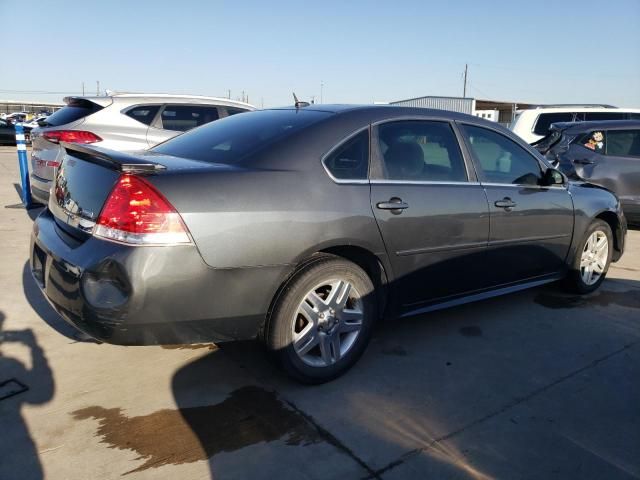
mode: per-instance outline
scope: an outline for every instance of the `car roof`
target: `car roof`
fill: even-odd
[[[314,111],[331,113],[335,114],[360,113],[378,114],[382,117],[407,116],[435,117],[453,120],[478,120],[478,117],[467,114],[452,111],[426,108],[391,105],[373,105],[351,104],[314,104],[299,108],[306,111]],[[273,108],[270,110],[296,110],[295,106]],[[489,124],[496,125],[494,121]]]
[[[242,102],[221,97],[214,97],[193,95],[158,93],[114,93],[106,96],[72,96],[63,98],[66,104],[72,100],[79,99],[91,101],[95,103],[102,104],[107,100],[117,101],[120,103],[135,103],[140,101],[144,102],[163,103],[169,102],[180,103],[212,103],[217,105],[234,106],[255,111],[256,107],[248,103]]]
[[[553,128],[561,130],[570,130],[573,132],[579,132],[600,129],[605,130],[615,128],[640,128],[640,120],[602,120],[600,121],[563,122],[553,123]]]
[[[632,108],[608,106],[584,105],[576,105],[572,106],[552,107],[546,107],[542,106],[533,108],[523,109],[517,110],[517,113],[521,113],[529,115],[538,115],[546,113],[563,113],[586,112],[602,113],[603,112],[620,112],[625,113],[629,112],[634,113],[640,112],[640,109],[636,108]]]

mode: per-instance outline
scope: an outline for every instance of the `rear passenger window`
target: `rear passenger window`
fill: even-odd
[[[586,112],[582,115],[584,115],[584,121],[592,121],[613,120],[623,120],[627,118],[627,114],[619,112]]]
[[[141,105],[128,110],[126,113],[126,115],[146,125],[150,125],[157,113],[161,105]]]
[[[535,157],[511,139],[494,131],[480,127],[464,125],[464,130],[477,165],[482,182],[492,183],[526,185],[538,185],[541,177],[541,168]]]
[[[597,130],[588,133],[578,138],[577,143],[588,149],[598,153],[604,153],[606,148],[607,139],[604,130]]]
[[[187,131],[215,120],[219,118],[217,107],[192,105],[167,105],[161,115],[163,129],[177,131]]]
[[[369,145],[369,135],[368,130],[358,134],[341,145],[325,158],[324,163],[326,167],[333,177],[342,180],[366,180],[368,173]]]
[[[606,153],[607,155],[640,157],[640,130],[608,130],[607,135]]]
[[[386,123],[378,127],[379,148],[383,158],[383,173],[385,178],[391,180],[459,182],[468,181],[464,161],[455,134],[448,123],[435,121],[401,121]]]
[[[549,132],[551,124],[558,122],[569,122],[573,121],[574,114],[571,112],[567,112],[563,113],[546,113],[540,114],[535,125],[533,132],[538,135],[546,136]]]

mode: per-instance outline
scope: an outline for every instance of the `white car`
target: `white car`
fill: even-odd
[[[561,122],[591,121],[640,119],[640,109],[626,108],[620,108],[604,105],[560,105],[541,107],[517,111],[514,119],[509,128],[531,145],[548,134],[551,124]]]
[[[83,97],[68,97],[64,99],[67,105],[46,118],[39,126],[31,131],[32,146],[31,165],[31,193],[36,202],[47,204],[55,169],[59,166],[64,151],[60,142],[89,144],[120,151],[131,151],[147,149],[191,129],[221,118],[236,114],[256,110],[252,105],[223,98],[186,95],[154,94],[112,94],[107,96]]]

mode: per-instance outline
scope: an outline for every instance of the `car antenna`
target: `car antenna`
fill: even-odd
[[[294,104],[296,108],[300,108],[309,106],[310,104],[309,102],[301,101],[298,99],[294,91],[293,93],[292,91],[294,99]]]

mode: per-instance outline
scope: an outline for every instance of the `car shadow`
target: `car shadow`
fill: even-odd
[[[37,203],[33,203],[26,209],[22,203],[22,188],[20,184],[14,182],[13,185],[18,195],[19,203],[14,204],[5,206],[5,208],[20,208],[25,209],[30,219],[34,221],[40,213],[41,213],[45,206],[41,204]]]
[[[54,398],[55,386],[52,372],[45,354],[37,342],[31,329],[15,330],[3,330],[5,315],[0,311],[0,403],[1,420],[0,449],[3,453],[0,463],[0,478],[10,478],[39,479],[44,478],[36,444],[30,434],[28,425],[22,415],[22,408],[26,405],[42,405]],[[18,359],[5,355],[1,347],[10,344],[21,344],[30,351],[30,368]],[[20,450],[15,449],[13,445],[20,445]]]
[[[437,478],[493,478],[488,471],[493,465],[473,464],[465,453],[476,446],[454,436],[519,405],[585,367],[585,355],[606,354],[618,344],[600,315],[605,307],[628,317],[640,311],[640,281],[610,281],[594,294],[579,296],[564,293],[554,284],[414,317],[379,322],[374,330],[371,342],[362,359],[344,376],[323,385],[305,386],[289,380],[274,365],[271,357],[257,341],[219,343],[218,349],[192,361],[174,374],[172,388],[175,400],[183,419],[200,443],[200,449],[208,459],[212,479],[224,476],[225,470],[246,473],[255,478],[269,478],[252,470],[248,458],[259,443],[276,458],[280,453],[275,443],[269,451],[270,442],[295,438],[302,420],[311,433],[301,436],[306,442],[330,445],[364,469],[361,475],[375,478],[384,468],[395,468],[417,452],[428,464],[421,473],[430,472]],[[256,382],[239,389],[229,389],[226,397],[212,408],[227,408],[236,413],[228,423],[209,422],[189,410],[206,394],[196,395],[196,391],[219,390],[233,372],[219,376],[229,358]],[[501,458],[515,458],[529,448],[524,440],[509,442],[495,435],[483,439],[483,449]],[[259,405],[274,400],[263,392],[277,392],[275,399],[285,409],[278,411],[289,421],[277,420],[296,427],[275,431],[266,426],[278,418],[261,411]],[[230,453],[251,446],[255,448],[237,456],[237,464],[220,452]],[[581,434],[588,435],[590,423],[580,421]],[[253,426],[246,431],[242,427],[242,419],[249,419]],[[518,433],[517,417],[506,423]],[[595,454],[607,448],[604,443],[592,448]],[[551,468],[551,460],[531,468]],[[294,450],[290,450],[289,465],[296,463]],[[583,461],[577,453],[577,459],[568,457],[563,461]],[[306,468],[315,469],[312,458]]]

